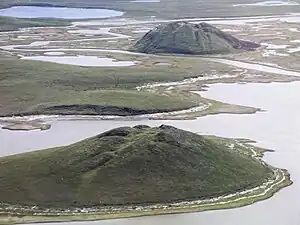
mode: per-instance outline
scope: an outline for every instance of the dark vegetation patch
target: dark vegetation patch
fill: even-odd
[[[198,99],[192,97],[187,93],[156,93],[136,90],[137,86],[149,83],[182,80],[187,77],[187,73],[177,69],[151,68],[140,68],[136,67],[128,68],[88,68],[43,62],[22,60],[13,57],[5,58],[0,58],[0,116],[11,115],[46,114],[82,114],[97,115],[101,114],[106,115],[134,115],[190,108],[198,104]]]
[[[133,51],[148,53],[171,53],[180,54],[199,55],[233,53],[239,51],[249,51],[259,47],[261,45],[248,41],[240,40],[227,33],[226,33],[211,25],[206,23],[195,24],[186,22],[172,22],[157,27],[145,34],[131,49]]]

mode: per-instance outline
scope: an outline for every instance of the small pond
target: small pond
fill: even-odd
[[[63,7],[51,7],[29,6],[15,6],[8,8],[0,9],[0,16],[6,16],[20,18],[48,18],[71,19],[82,19],[103,18],[107,18],[112,17],[121,16],[125,13],[119,11],[104,9],[71,8]]]
[[[33,56],[23,57],[22,59],[30,60],[34,60],[50,62],[62,64],[75,65],[79,66],[92,67],[122,67],[131,66],[135,65],[136,62],[132,61],[118,61],[112,58],[101,57],[93,56],[87,56],[79,55],[77,56]]]

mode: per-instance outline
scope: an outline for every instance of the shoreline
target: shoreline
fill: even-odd
[[[290,179],[290,175],[286,169],[279,169],[269,165],[262,159],[264,151],[270,151],[251,145],[254,142],[250,140],[239,139],[223,138],[212,136],[211,137],[231,145],[233,144],[242,147],[243,151],[241,154],[245,154],[262,163],[268,165],[274,171],[274,177],[267,180],[259,186],[232,194],[229,194],[204,200],[193,200],[180,202],[159,204],[113,207],[113,206],[100,209],[95,207],[93,208],[87,208],[67,209],[51,212],[51,209],[46,209],[47,213],[39,212],[37,207],[18,208],[14,208],[13,212],[4,210],[0,210],[0,220],[1,224],[25,224],[59,222],[82,221],[90,221],[112,219],[129,218],[147,216],[174,214],[201,212],[211,210],[217,210],[234,208],[246,206],[254,203],[260,201],[270,198],[277,192],[283,188],[289,186],[293,183]],[[11,210],[12,205],[7,205]]]
[[[82,6],[75,6],[71,7],[69,6],[56,4],[46,3],[19,3],[21,4],[16,3],[14,4],[10,4],[6,6],[2,7],[0,5],[0,9],[5,9],[13,7],[29,6],[36,7],[45,7],[62,8],[74,8],[91,9],[109,9],[107,8],[90,7]],[[74,19],[74,21],[77,20],[82,20],[80,19]],[[16,17],[11,17],[14,18]],[[85,20],[87,19],[82,19]],[[100,17],[99,19],[101,19]]]
[[[51,129],[51,125],[49,124],[37,123],[23,122],[17,121],[19,122],[10,123],[7,125],[2,126],[2,129],[6,130],[15,131],[29,131],[38,130],[43,131]],[[0,123],[1,125],[1,121]]]
[[[0,6],[0,9],[4,9],[19,6],[25,6],[42,7],[71,8],[95,9],[99,9],[118,10],[124,10],[123,6],[117,5],[104,5],[106,4],[99,6],[87,6],[83,4],[78,4],[70,3],[62,4],[56,3],[58,4],[46,3],[30,3],[30,1],[26,3],[20,3],[6,4],[2,6]],[[266,18],[278,16],[286,16],[292,14],[288,12],[280,13],[276,13],[272,12],[264,13],[260,12],[260,13],[255,12],[250,15],[247,14],[247,13],[239,15],[234,15],[234,14],[229,16],[227,15],[218,16],[217,19],[228,19],[228,17],[233,18],[239,18],[258,17],[266,17]],[[127,12],[124,12],[124,14],[129,14],[135,11],[134,9],[132,10],[127,9]],[[187,17],[182,17],[188,19],[189,19],[193,16],[185,16]],[[205,19],[208,17],[199,17],[198,15],[198,18]],[[296,14],[298,12],[291,12]],[[132,3],[136,3],[134,2],[129,2]],[[84,20],[88,20],[86,19],[81,19]],[[11,17],[14,18],[16,17]],[[166,17],[169,18],[171,17]],[[101,19],[100,17],[99,20]]]
[[[200,97],[204,101],[197,106],[190,108],[185,109],[168,111],[164,111],[157,113],[149,113],[134,115],[121,116],[113,114],[112,115],[80,114],[30,114],[23,116],[15,115],[17,116],[6,116],[0,117],[0,125],[4,125],[0,128],[12,131],[27,131],[38,130],[42,131],[46,130],[51,129],[51,125],[48,122],[54,119],[78,120],[82,120],[86,119],[91,120],[117,120],[121,121],[126,120],[133,120],[137,119],[144,120],[193,120],[204,116],[222,114],[254,114],[258,112],[262,112],[265,110],[257,108],[248,106],[237,105],[220,102],[212,99],[207,99]]]

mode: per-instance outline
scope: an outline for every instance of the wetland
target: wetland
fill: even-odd
[[[247,144],[246,153],[250,148],[255,151],[254,156],[265,150],[274,149],[275,153],[267,151],[262,160],[275,167],[284,168],[283,173],[276,176],[275,182],[278,186],[267,185],[259,191],[254,193],[254,200],[249,200],[249,196],[235,204],[235,197],[224,205],[221,197],[221,207],[210,206],[206,208],[198,202],[178,203],[180,207],[175,209],[166,205],[135,206],[134,208],[110,208],[114,213],[101,214],[99,210],[79,208],[82,211],[50,211],[51,215],[45,216],[42,211],[41,217],[32,217],[32,213],[41,213],[40,209],[32,210],[22,206],[13,206],[21,214],[1,217],[1,222],[9,224],[15,223],[103,219],[173,213],[181,213],[175,216],[153,216],[137,218],[91,222],[83,222],[82,224],[127,224],[173,223],[181,224],[187,221],[191,224],[208,223],[215,225],[223,223],[226,217],[226,224],[278,224],[297,225],[299,221],[297,203],[293,197],[297,194],[298,161],[297,138],[299,131],[296,125],[298,106],[297,102],[299,83],[299,43],[297,34],[300,29],[300,17],[290,8],[297,3],[273,2],[251,3],[243,5],[227,3],[235,8],[255,8],[264,15],[250,16],[242,9],[232,17],[222,18],[198,18],[196,12],[189,18],[172,15],[159,16],[162,10],[142,16],[136,11],[143,4],[154,8],[165,1],[146,2],[133,2],[128,4],[136,4],[135,10],[113,16],[121,16],[102,20],[97,17],[85,17],[94,19],[81,21],[58,20],[57,26],[28,28],[0,33],[0,95],[0,124],[5,129],[0,130],[1,154],[3,156],[71,144],[114,128],[141,124],[155,126],[166,124],[214,138],[212,135],[231,138],[229,142],[242,143],[244,139],[256,140],[255,147]],[[165,23],[183,21],[198,24],[206,21],[240,39],[253,41],[262,45],[257,50],[248,52],[237,52],[229,54],[208,56],[163,54],[147,54],[128,51],[147,31]],[[231,210],[222,210],[183,214],[189,212],[244,206],[248,206]],[[35,23],[38,16],[12,20],[18,24],[26,18]],[[289,173],[294,184],[280,191],[270,198],[276,191],[291,184],[289,180]],[[108,7],[123,12],[126,6]],[[214,12],[222,15],[221,5]],[[50,19],[45,22],[56,23],[56,19]],[[4,212],[12,206],[3,205]],[[290,13],[280,14],[283,9]],[[296,207],[281,207],[292,204]],[[70,212],[77,214],[70,217]]]

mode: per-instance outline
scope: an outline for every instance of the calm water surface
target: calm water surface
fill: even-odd
[[[104,57],[90,56],[78,55],[76,56],[30,56],[24,57],[21,59],[32,60],[41,61],[57,63],[62,64],[75,65],[87,67],[124,67],[131,66],[135,65],[136,62],[132,61],[118,61],[112,58]]]
[[[16,6],[8,8],[0,9],[0,16],[6,16],[20,18],[49,18],[72,19],[83,19],[102,18],[106,18],[118,16],[122,16],[123,12],[113,10],[103,9],[94,9],[78,8],[56,7],[48,7],[28,6]]]
[[[15,132],[0,130],[1,155],[5,155],[53,146],[68,144],[118,126],[141,124],[158,125],[163,123],[173,125],[183,129],[205,134],[214,134],[219,136],[249,138],[258,141],[259,146],[275,149],[275,153],[266,153],[265,160],[276,166],[289,169],[295,184],[282,190],[270,199],[250,206],[236,209],[187,214],[158,216],[90,222],[64,223],[64,225],[151,225],[155,224],[162,225],[168,224],[177,225],[289,225],[300,225],[300,204],[299,200],[300,188],[300,137],[300,121],[299,117],[300,103],[300,82],[284,84],[248,84],[244,85],[234,84],[222,84],[212,85],[208,92],[204,93],[204,96],[231,103],[260,107],[268,111],[250,115],[221,115],[209,116],[192,121],[66,121],[52,120],[52,129],[44,132]]]

